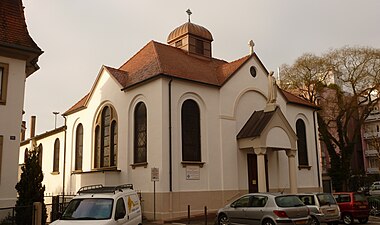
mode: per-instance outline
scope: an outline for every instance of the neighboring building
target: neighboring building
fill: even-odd
[[[370,114],[365,121],[362,131],[362,143],[364,155],[365,163],[365,170],[367,175],[373,175],[374,177],[378,177],[380,173],[379,169],[380,167],[379,155],[380,149],[380,115],[379,106],[376,106]]]
[[[0,207],[14,207],[17,196],[15,186],[17,182],[18,164],[18,152],[20,141],[20,132],[22,128],[22,117],[24,101],[25,79],[39,69],[37,62],[39,57],[43,52],[32,39],[28,32],[24,16],[23,6],[21,0],[1,0],[0,3]]]
[[[352,154],[350,164],[350,169],[351,179],[347,182],[347,186],[348,190],[356,191],[363,181],[357,178],[363,176],[364,168],[364,164],[362,144],[359,136],[357,142],[354,148]],[[322,175],[323,185],[323,192],[334,192],[332,185],[332,179],[329,175],[328,172],[331,167],[331,159],[325,144],[321,139],[320,143],[321,149]],[[333,107],[331,107],[335,102],[335,97],[336,93],[334,89],[326,87],[321,91],[320,96],[318,102],[319,105],[327,104],[329,106],[322,109],[324,110],[319,114],[323,117],[327,117],[338,118],[337,111],[333,111]],[[347,130],[347,137],[354,138],[354,132],[356,125],[354,119],[350,119],[346,126]],[[329,123],[329,127],[331,135],[335,136],[337,140],[339,139],[336,125],[334,120],[332,118]],[[341,150],[335,145],[335,151],[337,152]],[[350,98],[350,93],[345,92],[347,98]],[[336,82],[335,84],[342,86],[341,82]],[[334,80],[336,81],[336,77]],[[330,81],[333,79],[329,79]]]
[[[212,34],[205,28],[188,21],[172,31],[168,37],[168,45],[151,41],[119,68],[102,67],[89,93],[65,113],[67,130],[61,128],[23,142],[20,149],[20,163],[22,163],[23,153],[34,139],[36,146],[43,145],[43,169],[45,177],[46,192],[56,194],[76,192],[81,186],[95,184],[110,185],[132,183],[141,193],[144,217],[152,219],[155,213],[158,220],[167,220],[187,216],[187,208],[190,204],[192,214],[202,214],[205,206],[214,211],[233,199],[247,192],[309,192],[322,190],[322,183],[318,147],[314,105],[278,88],[266,68],[254,52],[233,62],[226,62],[212,57]],[[60,142],[59,175],[54,174],[54,143],[58,138]]]

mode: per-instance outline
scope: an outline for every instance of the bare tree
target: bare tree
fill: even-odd
[[[347,183],[352,173],[351,162],[354,150],[361,147],[361,128],[365,120],[379,100],[380,68],[380,50],[378,49],[363,47],[343,47],[343,48],[332,50],[320,57],[310,54],[302,55],[292,66],[282,65],[282,82],[280,82],[281,87],[298,95],[307,100],[316,104],[322,109],[318,111],[318,120],[320,140],[325,144],[329,154],[331,165],[329,172],[333,182],[333,188],[338,191],[347,189]]]

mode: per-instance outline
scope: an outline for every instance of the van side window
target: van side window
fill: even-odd
[[[115,213],[116,217],[119,217],[121,215],[125,215],[121,217],[124,217],[126,215],[126,211],[125,204],[123,198],[119,198],[117,201],[116,205],[116,209]]]

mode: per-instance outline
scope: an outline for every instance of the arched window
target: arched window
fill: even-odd
[[[143,102],[139,102],[136,106],[134,114],[134,163],[146,163],[147,161],[147,110],[145,105]]]
[[[117,149],[117,142],[118,138],[117,137],[117,125],[116,121],[112,121],[111,125],[111,129],[110,152],[110,166],[116,166],[116,159],[117,157],[116,153],[118,152],[114,151]]]
[[[80,123],[77,127],[76,131],[75,154],[75,170],[82,170],[82,166],[83,148],[83,125],[81,124]]]
[[[42,168],[42,162],[43,156],[42,158],[43,154],[43,145],[41,144],[38,145],[38,151],[37,149],[38,155],[38,161],[41,168]]]
[[[59,162],[60,146],[60,142],[58,138],[57,138],[54,143],[54,151],[53,168],[53,172],[59,172]]]
[[[25,164],[29,156],[28,148],[26,148],[24,152],[24,164]]]
[[[192,161],[201,162],[201,144],[200,121],[200,111],[198,105],[195,101],[191,100],[187,100],[182,104],[181,114],[182,136],[182,161]]]
[[[297,138],[298,155],[299,165],[304,166],[309,166],[308,159],[307,147],[306,132],[305,124],[303,120],[302,119],[298,119],[296,123],[296,131],[298,139]]]
[[[95,132],[95,141],[94,168],[100,168],[115,167],[117,164],[117,120],[116,111],[110,106],[104,106],[96,121]]]

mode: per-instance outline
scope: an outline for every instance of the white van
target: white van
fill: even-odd
[[[76,196],[72,199],[59,220],[54,221],[51,225],[78,225],[76,224],[85,225],[142,225],[142,217],[140,201],[137,192],[133,190],[133,185],[129,184],[111,187],[109,186],[95,185],[86,186],[79,189]]]

